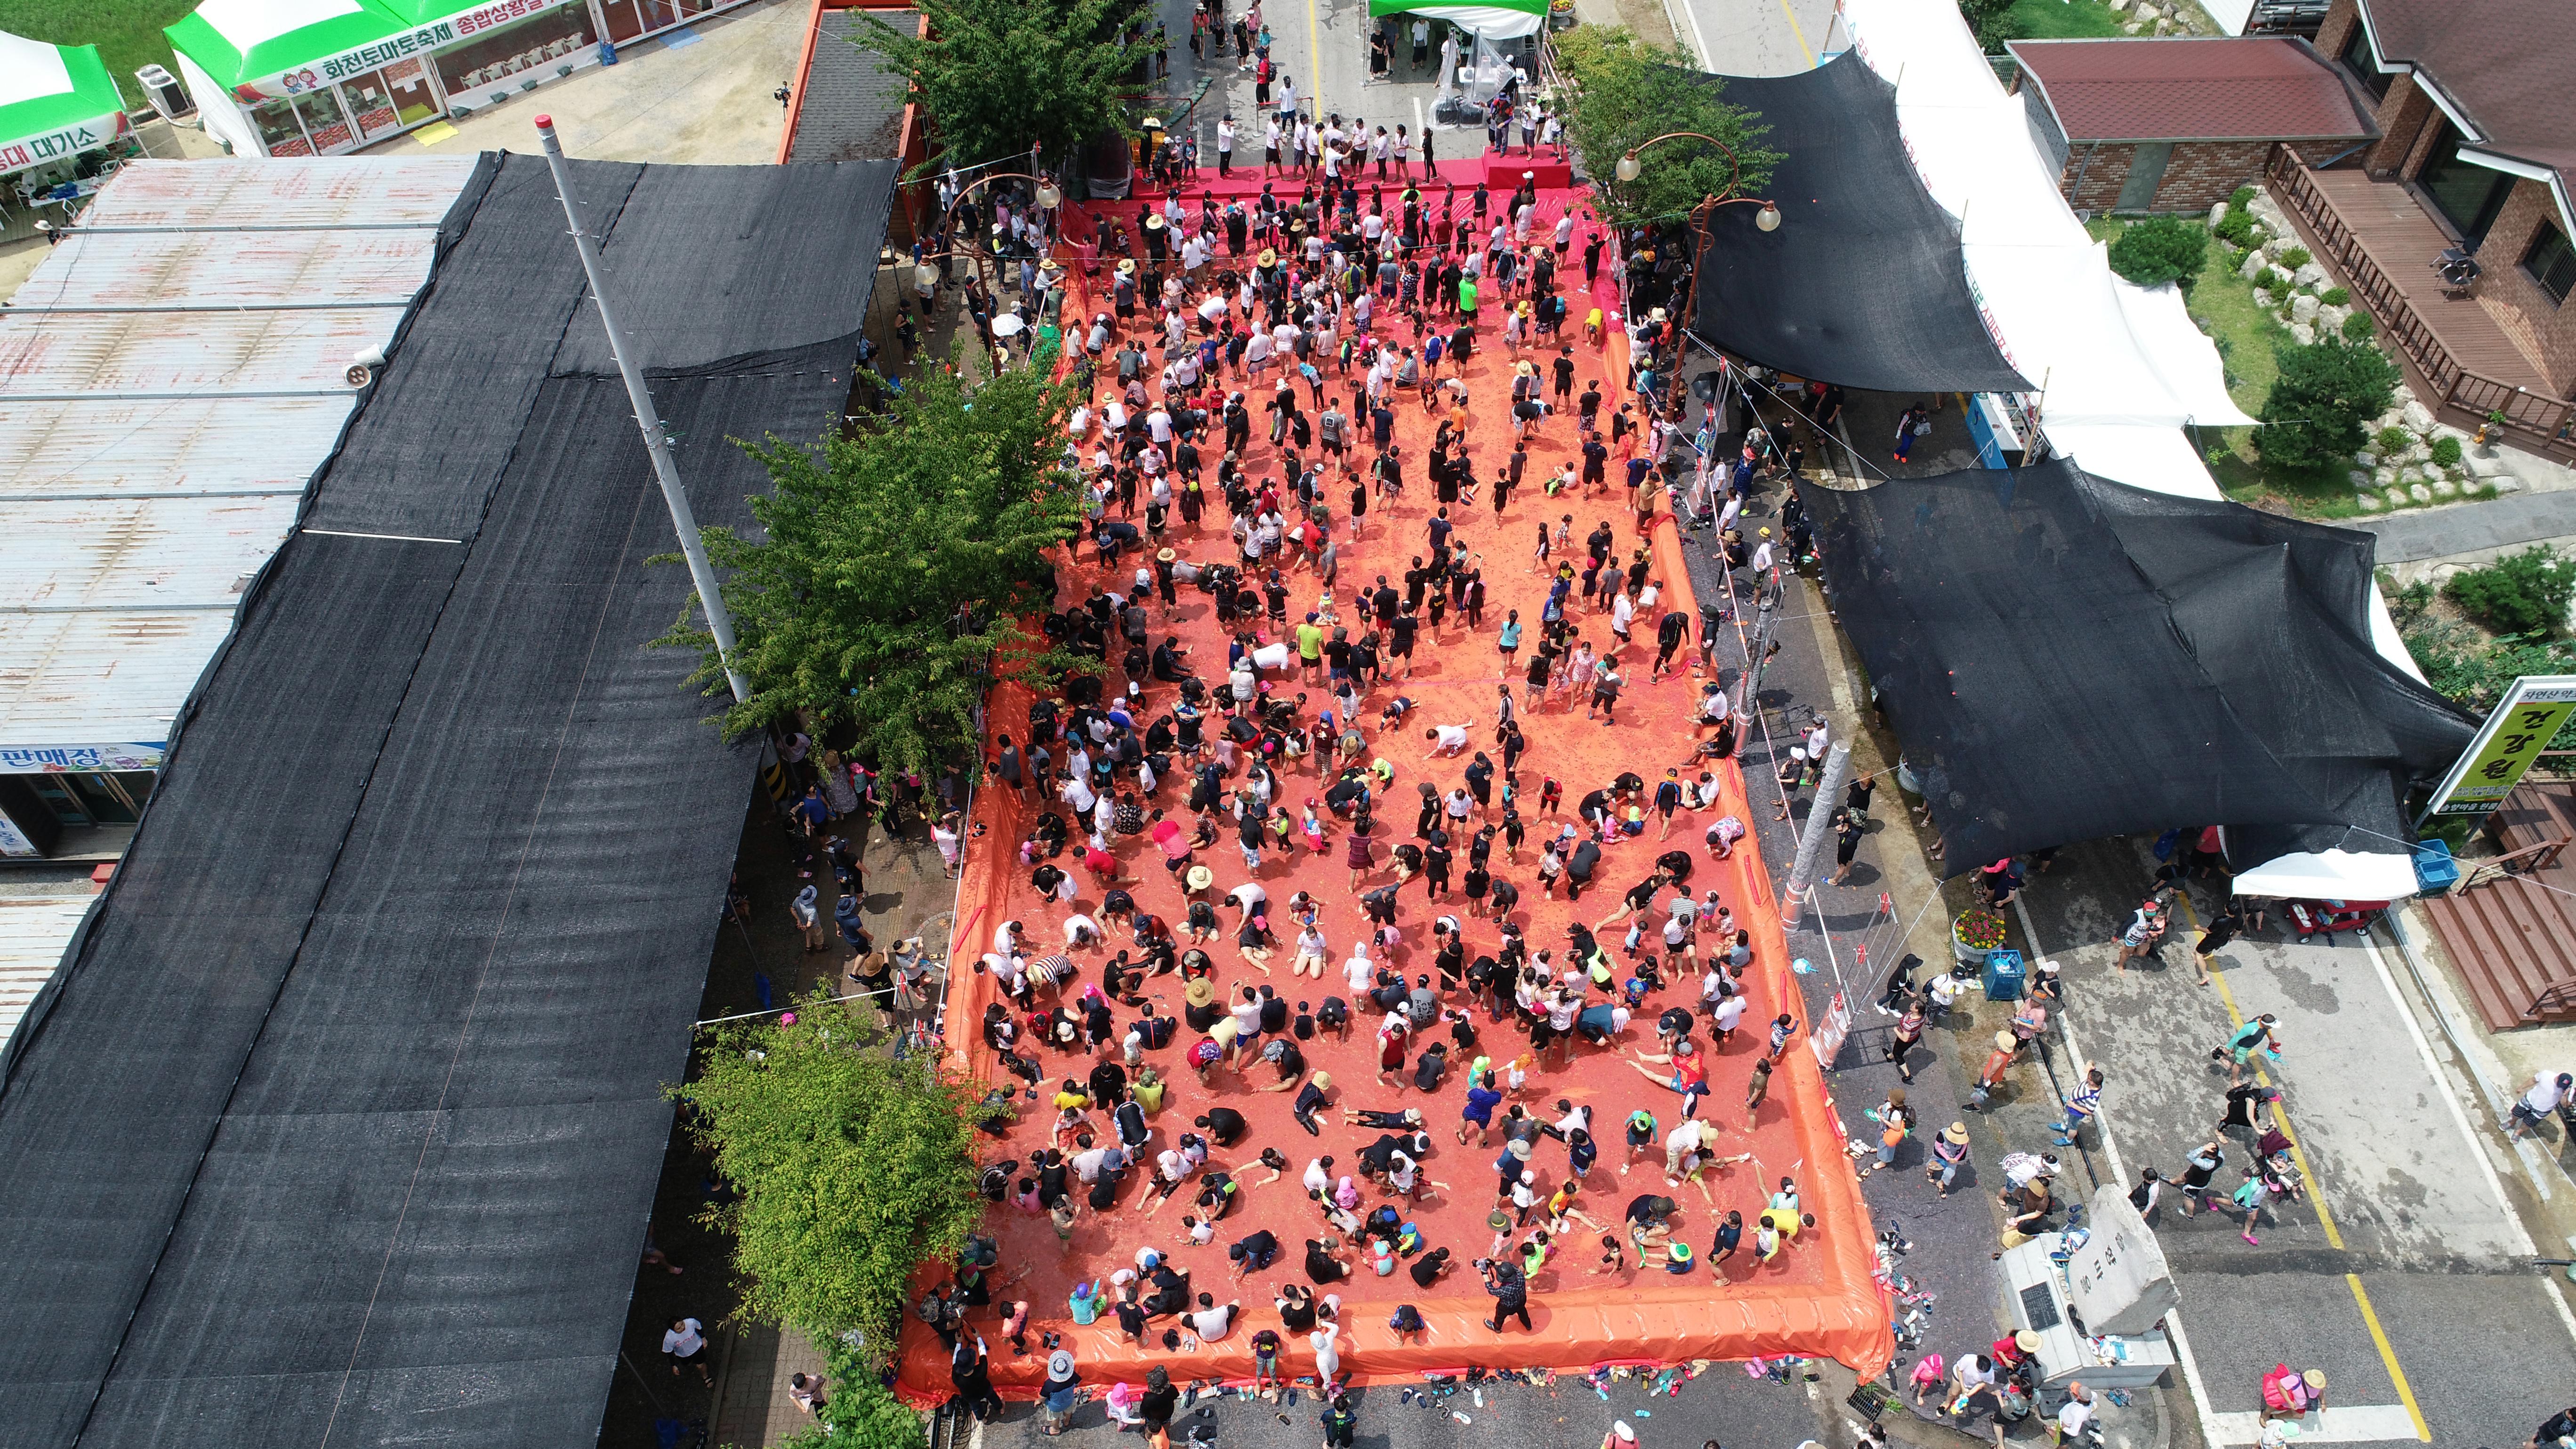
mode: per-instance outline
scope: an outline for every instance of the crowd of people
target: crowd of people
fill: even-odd
[[[1712,661],[1733,600],[1681,606],[1651,542],[1672,436],[1650,368],[1671,366],[1672,323],[1660,308],[1631,327],[1632,375],[1609,366],[1595,284],[1614,238],[1528,177],[1505,198],[1359,180],[1374,143],[1324,117],[1320,181],[1223,207],[1178,197],[1100,222],[1104,306],[1060,333],[1080,395],[1065,445],[1089,492],[1085,592],[1044,621],[1051,646],[1086,660],[994,733],[989,777],[1020,801],[1012,903],[976,967],[994,986],[976,1028],[999,1073],[984,1104],[997,1147],[983,1190],[1001,1210],[1046,1218],[1066,1254],[1114,1238],[1125,1246],[1072,1288],[1062,1314],[1151,1354],[1241,1338],[1270,1392],[1299,1357],[1326,1389],[1348,1380],[1346,1292],[1403,1273],[1426,1301],[1481,1284],[1493,1333],[1530,1328],[1533,1280],[1761,1272],[1818,1230],[1793,1177],[1712,1190],[1739,1165],[1799,1018],[1750,1006],[1751,932],[1698,873],[1746,835],[1721,779],[1744,731]],[[962,1392],[983,1367],[970,1307],[1025,1326],[1031,1307],[972,1267],[923,1315],[951,1346]],[[1600,1113],[1563,1089],[1598,1058],[1651,1097]],[[1113,1417],[1168,1424],[1169,1383],[1111,1388]],[[1434,1212],[1479,1199],[1488,1239],[1435,1243]],[[1314,1142],[1293,1154],[1247,1112],[1270,1093]],[[1399,1343],[1426,1331],[1420,1305],[1394,1302],[1386,1327]],[[1652,729],[1605,752],[1577,734],[1644,721]],[[1072,293],[1063,269],[1031,260],[1027,288]],[[1303,1203],[1249,1220],[1256,1195],[1300,1191]],[[1515,570],[1497,553],[1516,532],[1530,552]],[[1237,1286],[1276,1275],[1265,1302]],[[1709,1099],[1740,1102],[1739,1129]]]

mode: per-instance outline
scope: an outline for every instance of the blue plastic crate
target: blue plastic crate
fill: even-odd
[[[2459,881],[2462,873],[2446,842],[2438,839],[2420,841],[2414,848],[2413,863],[2420,890],[2424,892],[2438,892],[2446,890]]]

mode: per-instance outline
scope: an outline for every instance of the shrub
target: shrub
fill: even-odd
[[[2349,343],[2358,344],[2366,343],[2375,333],[2376,322],[2368,312],[2356,311],[2346,317],[2341,326],[2342,337]]]
[[[2549,635],[2563,628],[2571,604],[2576,604],[2576,558],[2561,558],[2552,546],[2544,544],[2499,558],[2493,565],[2461,571],[2444,586],[2443,593],[2466,613],[2502,633],[2514,635]]]
[[[2348,289],[2339,286],[2327,288],[2319,294],[2321,304],[2329,306],[2345,306],[2350,300],[2350,294]]]
[[[782,1443],[781,1449],[911,1449],[921,1449],[927,1442],[921,1415],[903,1404],[884,1385],[863,1356],[838,1338],[818,1341],[826,1356],[828,1390],[816,1421]]]
[[[2231,211],[2243,211],[2256,194],[2256,188],[2249,184],[2238,187],[2231,195],[2229,203]]]
[[[2368,421],[2386,410],[2395,393],[2398,377],[2395,367],[2375,349],[2348,345],[2331,338],[2306,345],[2284,344],[2276,349],[2278,372],[2259,415],[2266,425],[2255,435],[2258,449],[2267,463],[2295,469],[2319,469],[2338,463],[2363,447]]]
[[[2456,467],[2462,459],[2462,447],[2458,438],[2446,435],[2435,438],[2430,445],[2431,461],[2444,468]]]
[[[2292,273],[2312,260],[2311,253],[2302,247],[2292,246],[2281,253],[2278,259],[2281,266]]]
[[[2411,449],[2417,439],[2404,428],[2391,426],[2380,430],[2372,440],[2374,450],[2384,458],[2393,458]]]
[[[2127,226],[2109,248],[2109,262],[2115,271],[2134,284],[2147,287],[2175,281],[2188,292],[2207,262],[2207,233],[2201,226],[2177,217],[2152,217]]]
[[[2277,296],[2283,295],[2292,289],[2292,279],[2289,274],[2276,267],[2266,267],[2256,278],[2255,285]]]
[[[2251,215],[2239,205],[2232,205],[2214,229],[2214,234],[2233,245],[2242,248],[2249,248],[2257,244],[2257,228]]]

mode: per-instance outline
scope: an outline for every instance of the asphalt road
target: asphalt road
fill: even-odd
[[[2520,1444],[2576,1382],[2576,1326],[2554,1281],[2527,1266],[2534,1247],[2499,1182],[2500,1155],[2479,1104],[2439,1070],[2382,952],[2354,936],[2295,943],[2280,921],[2222,950],[2214,986],[2194,986],[2182,929],[2154,961],[2115,972],[2116,935],[2153,873],[2145,840],[2109,840],[2070,849],[2025,892],[2026,932],[2066,968],[2070,1040],[2106,1072],[2107,1147],[2096,1138],[2087,1165],[2104,1174],[2158,1164],[2170,1171],[2211,1132],[2223,1108],[2226,1073],[2208,1054],[2244,1014],[2275,1013],[2284,1054],[2268,1064],[2314,1191],[2306,1203],[2278,1204],[2248,1245],[2232,1220],[2164,1212],[2158,1230],[2185,1297],[2180,1315],[2199,1371],[2193,1390],[2221,1443],[2249,1441],[2259,1373],[2280,1362],[2324,1369],[2331,1406],[2380,1409],[2327,1436],[2338,1442]],[[2251,1149],[2237,1140],[2222,1182],[2232,1186]],[[2207,886],[2195,883],[2189,926],[2214,904]]]

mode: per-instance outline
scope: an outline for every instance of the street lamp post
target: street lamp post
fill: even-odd
[[[1035,200],[1042,210],[1052,213],[1062,204],[1062,192],[1049,175],[1022,173],[993,173],[980,178],[963,188],[941,213],[938,226],[933,229],[934,236],[949,229],[954,212],[976,191],[997,182],[1008,180],[1023,180],[1035,183]],[[993,254],[989,245],[970,244],[939,255],[949,255],[962,250],[971,258],[990,259]],[[936,283],[936,272],[928,265],[936,257],[924,256],[916,282]],[[994,262],[995,274],[999,277],[998,262]]]
[[[1756,204],[1755,226],[1766,233],[1778,229],[1783,217],[1775,202],[1766,198],[1736,196],[1735,191],[1741,180],[1741,160],[1730,146],[1713,136],[1692,132],[1673,132],[1653,137],[1626,151],[1615,164],[1614,173],[1621,183],[1633,183],[1642,175],[1641,152],[1668,141],[1686,139],[1702,141],[1717,147],[1730,160],[1731,176],[1724,190],[1707,196],[1691,210],[1691,223],[1695,237],[1691,281],[1685,295],[1677,334],[1688,331],[1695,309],[1698,270],[1705,260],[1708,218],[1718,206],[1733,204]],[[1673,382],[1678,391],[1681,380],[1677,375]]]

